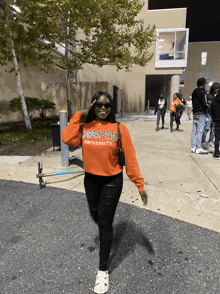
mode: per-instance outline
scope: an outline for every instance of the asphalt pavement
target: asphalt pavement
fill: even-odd
[[[151,112],[147,114],[127,114],[123,119],[118,115],[117,120],[123,122],[129,129],[149,199],[147,208],[143,207],[136,186],[124,175],[124,185],[114,222],[114,238],[110,260],[110,288],[107,294],[204,294],[220,294],[219,276],[220,272],[219,242],[220,222],[220,204],[219,161],[211,159],[213,151],[210,147],[208,156],[202,156],[190,153],[190,143],[191,123],[184,112],[179,132],[169,133],[169,114],[166,115],[165,129],[155,132],[156,117]],[[0,204],[1,219],[0,250],[0,294],[40,293],[45,294],[69,293],[78,294],[92,294],[98,266],[99,253],[98,230],[90,217],[84,192],[83,181],[84,176],[82,172],[71,175],[53,176],[44,179],[47,187],[40,189],[36,178],[38,162],[43,163],[43,173],[66,170],[66,167],[61,167],[60,151],[51,149],[41,156],[31,157],[0,157]],[[81,156],[81,149],[76,149],[71,155]],[[68,169],[73,170],[79,168],[71,165]]]
[[[0,240],[1,244],[0,279],[0,294],[19,294],[23,293],[34,294],[56,294],[61,293],[88,294],[93,293],[93,286],[98,266],[98,230],[89,215],[85,195],[86,194],[52,187],[40,190],[37,185],[13,181],[0,180],[1,197],[0,195],[1,227]],[[114,224],[114,240],[110,260],[110,288],[107,294],[158,294],[178,293],[185,294],[216,294],[220,292],[219,279],[220,270],[219,241],[219,234],[215,232],[192,225],[143,209],[138,208],[124,203],[119,203],[116,213]]]

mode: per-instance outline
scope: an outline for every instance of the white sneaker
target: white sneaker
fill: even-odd
[[[195,153],[196,149],[196,147],[192,147],[191,149],[191,153]]]
[[[206,142],[205,142],[201,144],[201,146],[203,149],[207,149],[207,147]]]
[[[215,147],[213,143],[214,142],[210,142],[209,144],[208,142],[208,146],[212,148],[214,148]]]
[[[203,148],[199,148],[195,150],[197,151],[194,153],[198,154],[207,155],[208,153],[209,152],[202,149]]]
[[[99,294],[106,293],[108,291],[109,287],[109,276],[108,271],[98,271],[96,278],[96,280],[94,288],[94,292]]]

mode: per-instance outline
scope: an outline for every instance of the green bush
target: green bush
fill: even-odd
[[[45,99],[42,99],[38,101],[39,105],[38,111],[39,109],[39,114],[40,118],[44,118],[46,115],[46,111],[55,110],[55,103],[54,103],[50,101]]]
[[[35,98],[29,97],[25,97],[26,104],[28,113],[30,118],[32,117],[35,111],[38,111],[39,113],[39,117],[43,119],[46,115],[46,112],[55,109],[55,103],[52,102],[48,100]],[[23,115],[23,112],[21,106],[21,98],[19,97],[17,98],[15,98],[10,101],[9,102],[9,110],[15,112],[20,110]]]

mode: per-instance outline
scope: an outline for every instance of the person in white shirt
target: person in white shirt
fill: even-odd
[[[189,120],[191,120],[192,106],[192,96],[190,95],[188,100],[187,101],[186,105],[187,103],[187,115]]]
[[[154,116],[157,112],[157,122],[156,131],[159,131],[159,128],[160,116],[162,120],[162,129],[164,129],[164,121],[166,120],[164,120],[167,107],[167,100],[161,92],[160,97],[157,102],[154,114]]]

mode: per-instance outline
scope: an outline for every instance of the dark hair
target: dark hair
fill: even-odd
[[[220,84],[217,82],[213,82],[210,88],[210,94],[214,94],[214,93],[217,88],[219,93]]]
[[[202,77],[198,79],[197,82],[197,86],[199,87],[204,86],[205,83],[206,85],[206,79]]]
[[[180,98],[180,93],[173,93],[178,97],[176,98]]]
[[[113,99],[109,93],[102,91],[98,91],[100,92],[95,93],[91,101],[91,104],[95,99],[96,101],[103,95],[107,97],[111,105],[111,109],[109,114],[107,118],[106,117],[107,121],[113,122],[111,123],[116,123],[115,110],[115,104]],[[89,111],[86,121],[86,123],[88,123],[92,121],[96,120],[96,114],[95,116],[94,105]]]

